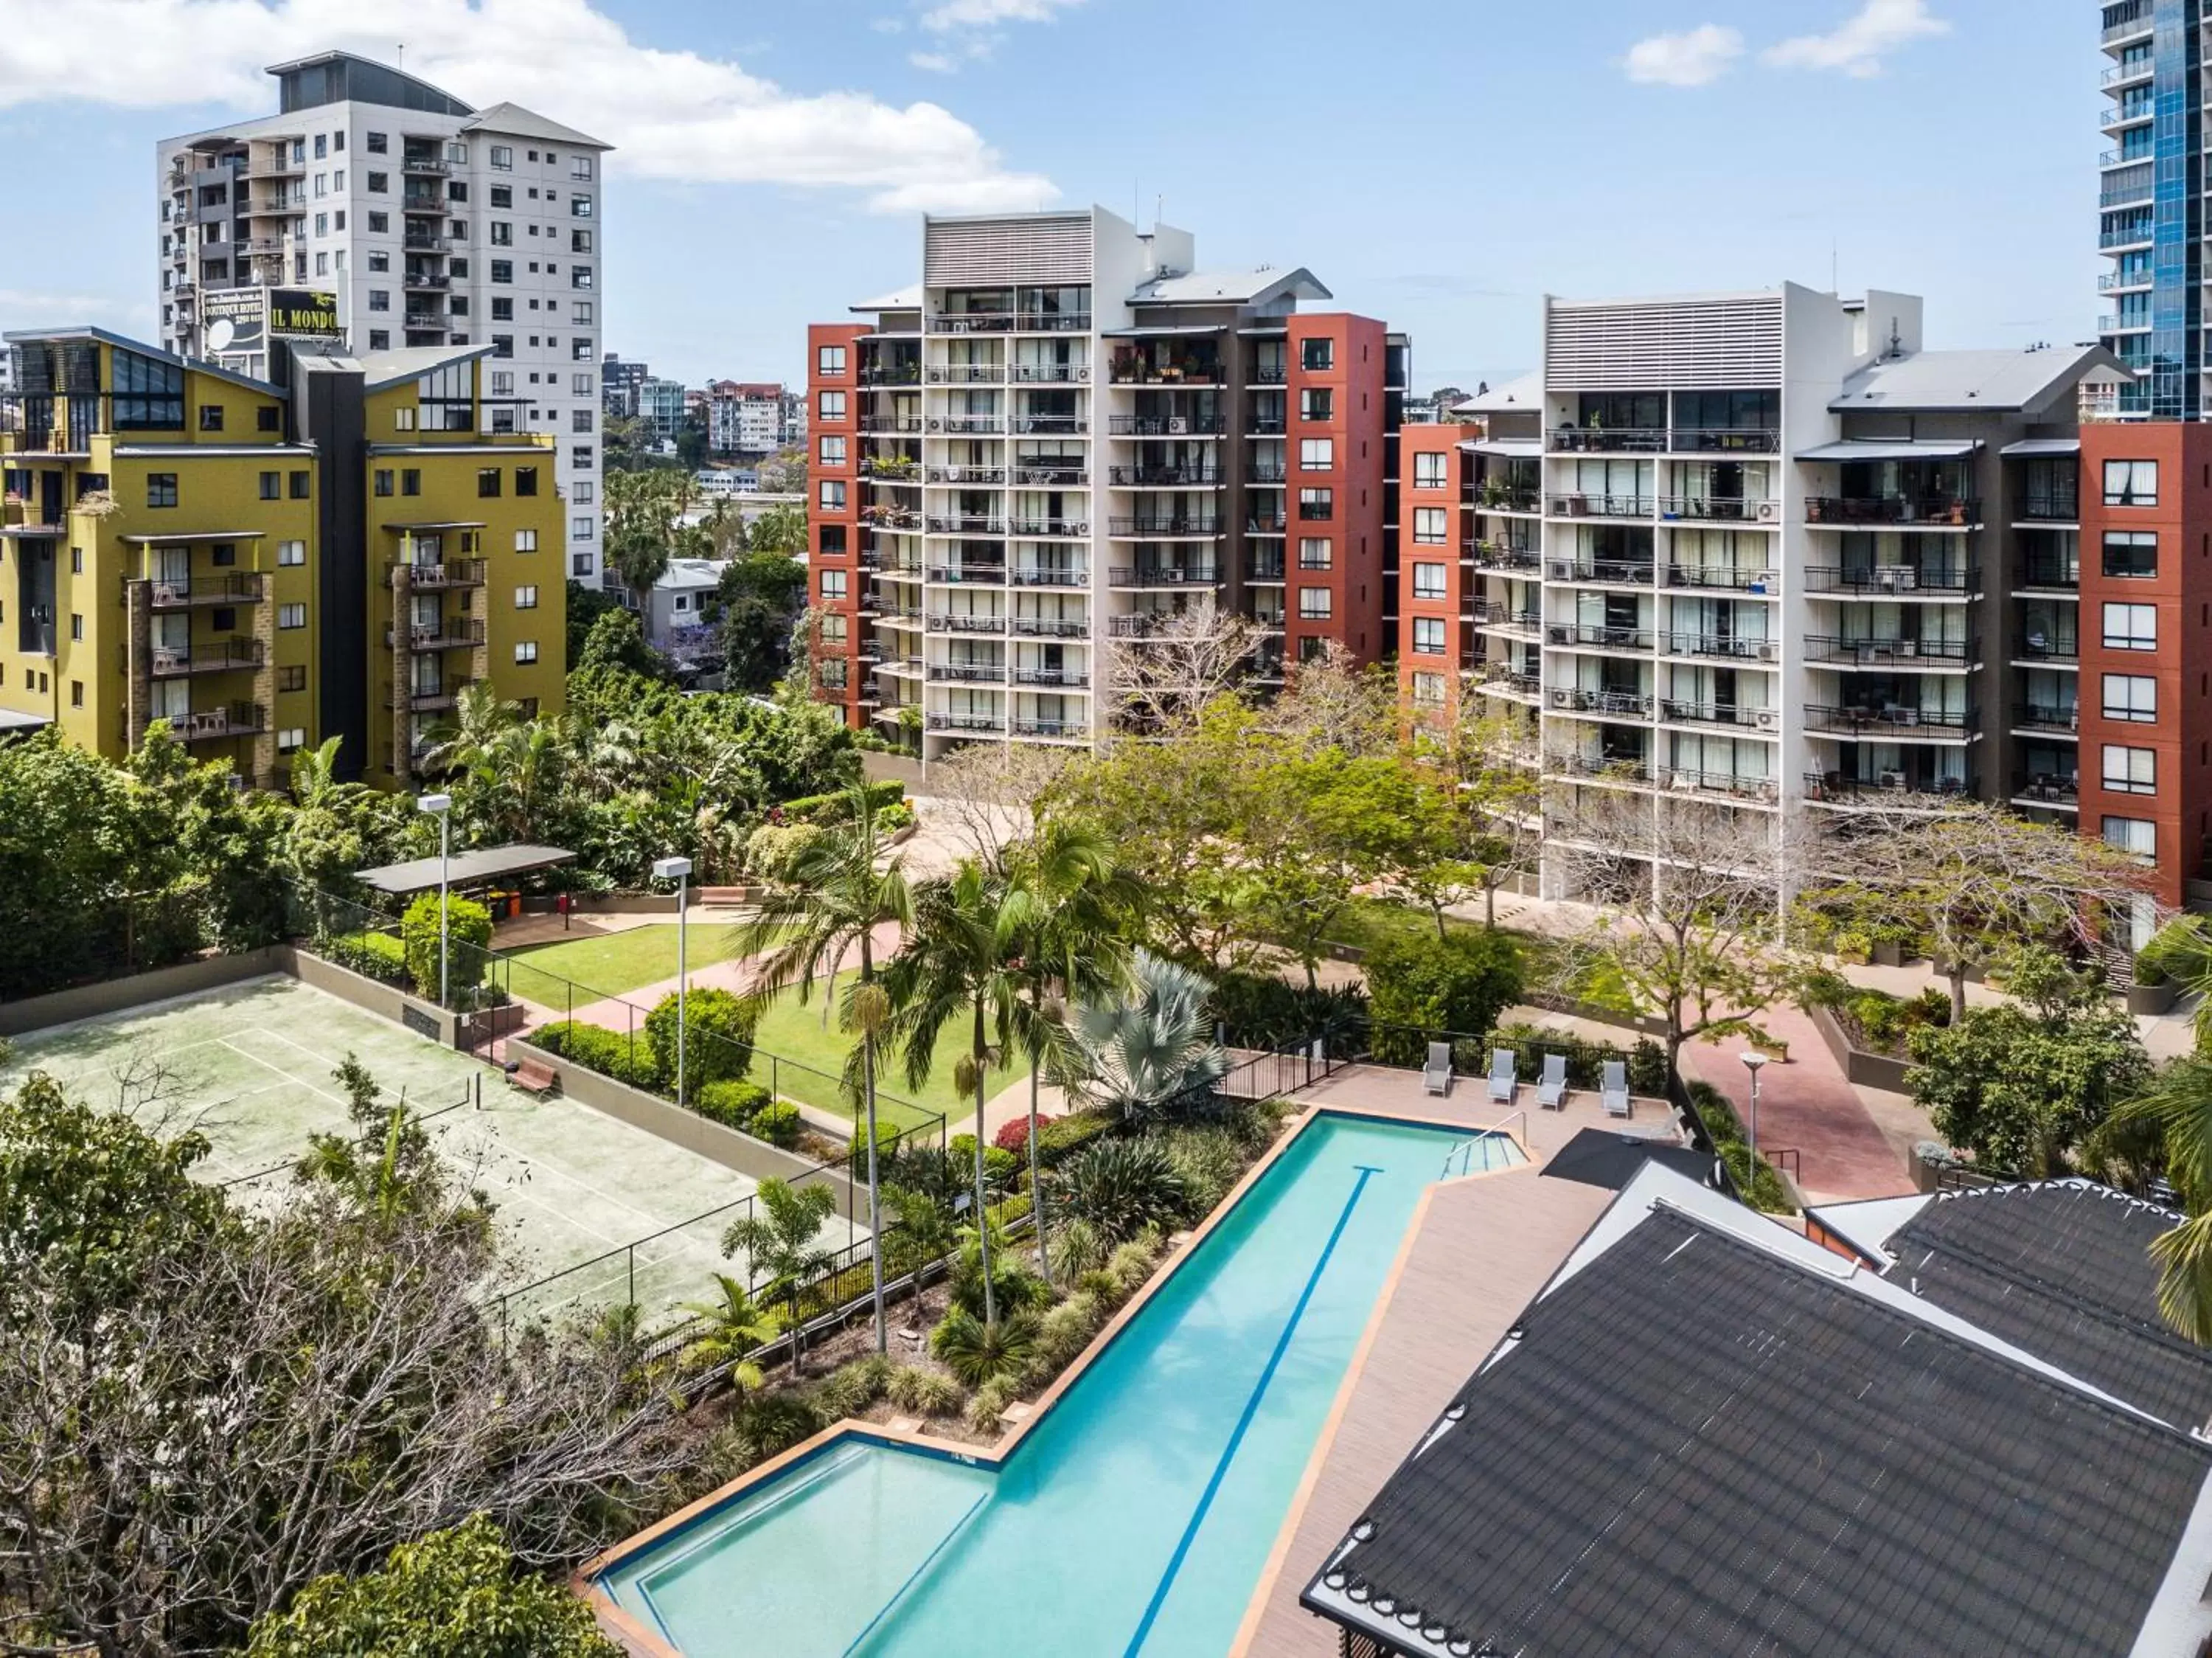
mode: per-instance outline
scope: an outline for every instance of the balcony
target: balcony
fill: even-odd
[[[2154,273],[2147,268],[2109,271],[2099,277],[2097,288],[2100,293],[2147,290],[2154,285]]]
[[[1047,566],[1018,568],[1012,572],[1011,582],[1019,587],[1085,588],[1089,585],[1088,570],[1079,566]]]
[[[1518,671],[1498,664],[1489,664],[1485,667],[1477,687],[1485,693],[1503,696],[1516,699],[1532,701],[1540,697],[1542,687],[1539,674]]]
[[[1112,588],[1137,589],[1215,585],[1222,579],[1218,570],[1211,564],[1200,565],[1144,565],[1109,569],[1109,583]]]
[[[1971,528],[1981,524],[1982,504],[1978,499],[1942,495],[1841,497],[1808,497],[1806,502],[1807,523],[1833,528],[1879,528],[1901,526]]]
[[[1504,603],[1492,600],[1476,600],[1470,617],[1480,631],[1529,642],[1540,641],[1544,636],[1544,625],[1540,612],[1515,610]]]
[[[1972,779],[1966,775],[1907,771],[1898,768],[1865,776],[1838,770],[1804,774],[1807,799],[1825,804],[1874,808],[1890,807],[1939,808],[1972,795]]]
[[[1090,681],[1087,673],[1080,668],[1018,668],[1012,674],[1012,683],[1021,686],[1071,688],[1079,689],[1088,687]]]
[[[1090,624],[1080,619],[1016,616],[1011,619],[1009,632],[1017,637],[1057,638],[1086,638],[1091,631]]]
[[[1651,651],[1656,642],[1656,631],[1648,628],[1590,624],[1556,623],[1545,625],[1545,641],[1549,645],[1560,648],[1583,648],[1620,650]]]
[[[419,291],[424,290],[442,291],[450,289],[451,278],[444,274],[410,271],[403,276],[403,287],[408,290]]]
[[[1248,560],[1247,581],[1273,584],[1285,581],[1285,563],[1279,552],[1272,556],[1255,554]]]
[[[267,729],[264,709],[260,704],[237,701],[219,709],[193,710],[172,722],[172,731],[182,742],[190,743],[258,735]]]
[[[1017,384],[1042,383],[1085,384],[1090,381],[1090,366],[1082,363],[1017,363],[1012,366],[1011,378]]]
[[[1542,510],[1541,496],[1536,489],[1501,485],[1493,480],[1486,482],[1474,495],[1474,506],[1480,512],[1537,515]]]
[[[1655,579],[1655,566],[1648,562],[1600,559],[1550,559],[1545,565],[1548,581],[1643,587],[1651,586]]]
[[[1964,668],[1980,659],[1979,640],[1811,635],[1806,638],[1807,661],[1848,669],[1936,671]]]
[[[923,432],[924,422],[920,416],[895,416],[862,412],[858,416],[856,429],[861,435],[915,435]]]
[[[1000,615],[932,613],[926,617],[927,631],[933,632],[982,635],[1002,635],[1006,630],[1006,619]]]
[[[1189,362],[1159,363],[1117,360],[1109,363],[1109,382],[1116,385],[1176,387],[1188,386],[1218,387],[1229,384],[1228,372],[1221,364]]]
[[[1656,502],[1654,497],[1637,495],[1597,495],[1576,493],[1547,497],[1547,511],[1554,517],[1651,519]]]
[[[1669,450],[1674,454],[1776,454],[1779,449],[1779,434],[1778,429],[1760,427],[1731,427],[1728,428],[1674,428],[1670,431]]]
[[[1000,734],[1006,730],[1004,716],[930,712],[926,716],[927,729],[937,731]]]
[[[1504,574],[1533,574],[1541,568],[1540,552],[1534,546],[1516,546],[1474,538],[1466,543],[1466,555],[1476,570]]]
[[[1245,436],[1252,438],[1281,437],[1286,434],[1286,418],[1281,415],[1255,415],[1246,424]]]
[[[2078,590],[2080,578],[2079,560],[2031,557],[2023,561],[2016,573],[2016,590],[2027,589],[2053,590],[2071,593]]]
[[[1730,729],[1774,732],[1780,730],[1782,714],[1779,709],[1728,704],[1711,704],[1672,699],[1661,699],[1658,715],[1662,722]]]
[[[1753,596],[1770,596],[1778,590],[1778,572],[1771,570],[1753,570],[1731,565],[1686,565],[1671,564],[1665,567],[1665,584],[1670,588],[1740,593]]]
[[[406,572],[406,587],[416,590],[457,588],[481,587],[485,583],[487,566],[483,559],[450,559],[434,562],[392,564],[387,569]]]
[[[927,678],[932,681],[945,682],[1004,684],[1007,672],[1005,663],[984,664],[940,662],[927,665]]]
[[[872,503],[860,509],[857,520],[861,525],[878,530],[901,533],[911,533],[923,529],[925,522],[922,514],[915,508],[884,503]]]
[[[2112,251],[2124,248],[2150,246],[2154,240],[2154,228],[2149,222],[2146,222],[2105,230],[2100,234],[2098,246],[2100,251]]]
[[[1808,565],[1804,571],[1808,592],[1881,598],[1909,595],[1957,599],[1979,592],[1982,584],[1979,568],[1870,564],[1842,565]]]
[[[1662,767],[1656,780],[1671,793],[1690,794],[1753,803],[1774,803],[1778,798],[1778,786],[1773,777]]]
[[[859,469],[861,478],[879,484],[902,485],[918,485],[922,481],[921,470],[918,463],[910,458],[893,456],[866,456],[860,460]]]
[[[1278,536],[1286,533],[1288,521],[1284,513],[1248,513],[1246,525],[1248,534]]]
[[[1055,460],[1050,458],[1017,455],[1012,481],[1019,486],[1036,488],[1087,488],[1091,474],[1080,462]]]
[[[458,678],[438,684],[417,686],[403,685],[396,688],[393,695],[394,705],[398,710],[415,713],[448,710],[454,707],[460,692],[472,682],[468,679]]]
[[[2079,659],[2078,640],[2070,637],[2036,631],[2021,634],[2014,642],[2013,655],[2015,659],[2040,665],[2077,665]]]
[[[411,229],[404,235],[402,245],[404,250],[409,252],[442,253],[448,250],[448,239],[442,235],[428,232]]]
[[[1247,369],[1247,382],[1254,386],[1281,386],[1286,384],[1288,376],[1287,364],[1282,363],[1255,363]]]
[[[1115,487],[1185,487],[1217,485],[1223,480],[1219,466],[1208,461],[1189,465],[1117,465],[1108,468],[1109,483]],[[1279,472],[1274,481],[1281,481]]]
[[[1288,482],[1288,469],[1279,463],[1256,463],[1248,468],[1245,481],[1249,485],[1259,486],[1281,485]]]
[[[2075,704],[2049,704],[2026,703],[2015,705],[2013,713],[2013,729],[2069,736],[2078,735],[2078,707]]]
[[[930,515],[926,521],[927,533],[935,535],[969,535],[989,537],[1003,537],[1006,533],[1006,523],[1003,518],[980,515]]]
[[[450,164],[438,156],[422,153],[408,153],[402,157],[402,170],[404,174],[421,176],[445,176],[451,173]]]
[[[2100,335],[2130,332],[2148,332],[2153,326],[2152,318],[2146,313],[2102,314],[2097,318],[2095,332]]]
[[[1950,710],[1908,708],[1893,704],[1846,706],[1807,704],[1805,710],[1808,730],[1850,738],[1880,741],[1961,741],[1969,736],[1978,722],[1975,710]]]
[[[444,196],[422,192],[409,192],[402,199],[403,214],[442,217],[447,211],[447,203]]]
[[[481,619],[453,616],[434,624],[411,624],[407,633],[408,649],[416,653],[429,653],[458,649],[474,649],[486,643],[485,623]],[[387,626],[385,641],[388,648],[394,643],[394,631]]]
[[[927,430],[931,432],[954,435],[1004,435],[1006,421],[1002,414],[994,412],[971,413],[928,417],[927,420]]]
[[[1672,632],[1662,637],[1661,648],[1667,655],[1733,661],[1773,661],[1780,657],[1780,642],[1763,637],[1742,637],[1693,633]]]
[[[2023,495],[2015,504],[2013,515],[2014,522],[2066,526],[2077,524],[2079,518],[2079,498],[2073,495],[2055,496],[2039,491]]]
[[[1201,539],[1218,536],[1224,533],[1222,521],[1211,514],[1175,515],[1152,514],[1132,516],[1112,516],[1109,521],[1109,535],[1117,539]]]
[[[858,383],[864,387],[908,387],[919,385],[921,381],[921,364],[913,363],[903,363],[888,365],[863,366],[859,372]]]
[[[1664,428],[1606,428],[1559,426],[1545,432],[1545,449],[1553,454],[1630,454],[1663,453],[1668,448],[1668,430]]]
[[[1086,520],[1033,516],[1018,516],[1009,521],[1009,533],[1016,536],[1028,538],[1082,538],[1089,536],[1090,526]]]
[[[1017,434],[1029,436],[1078,436],[1086,434],[1091,428],[1087,418],[1082,415],[1055,413],[1034,413],[1016,416],[1011,430]]]
[[[927,570],[927,580],[933,583],[1005,585],[1007,568],[1003,564],[993,565],[962,564],[958,565],[933,565]]]
[[[1084,740],[1088,738],[1088,728],[1084,722],[1060,720],[1048,720],[1017,716],[1010,722],[1012,735],[1066,740]]]
[[[1780,527],[1780,503],[1772,499],[1688,496],[1666,496],[1659,498],[1659,509],[1662,520],[1703,522],[1750,523]]]
[[[1550,755],[1545,761],[1545,769],[1553,773],[1622,783],[1648,783],[1650,775],[1647,758],[1639,755],[1571,753]]]
[[[1171,416],[1168,417],[1117,415],[1109,417],[1108,430],[1111,436],[1157,438],[1218,436],[1224,431],[1224,423],[1219,416]]]
[[[1088,333],[1091,327],[1091,313],[980,311],[933,314],[928,320],[929,332],[945,334],[988,333],[1017,332],[1066,333]]]
[[[1000,363],[930,364],[927,372],[928,382],[934,384],[1004,384],[1007,376],[1006,366]],[[910,377],[898,381],[884,383],[914,383]],[[864,373],[862,384],[870,383]]]
[[[2014,803],[2027,807],[2063,811],[2079,809],[2078,774],[2021,771],[2014,773],[2010,781],[2010,798]]]
[[[262,643],[256,639],[234,638],[196,646],[170,647],[156,644],[150,647],[150,670],[154,678],[162,679],[258,669],[264,661]]]
[[[149,603],[153,611],[171,611],[199,607],[259,604],[264,596],[264,577],[256,572],[231,572],[227,574],[169,581],[155,580],[149,582]]]
[[[1006,481],[1005,469],[1000,467],[970,466],[933,466],[927,469],[927,480],[933,484],[976,486],[1002,486]]]

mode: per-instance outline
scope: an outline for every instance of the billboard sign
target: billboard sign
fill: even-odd
[[[210,290],[201,300],[200,311],[206,353],[217,360],[265,354],[270,341],[275,338],[342,340],[343,333],[335,291],[263,287]]]
[[[294,289],[268,289],[267,329],[272,338],[340,340],[344,333],[339,317],[337,296],[334,291]]]

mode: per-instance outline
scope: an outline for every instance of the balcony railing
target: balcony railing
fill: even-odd
[[[1034,516],[1017,516],[1009,521],[1009,532],[1012,535],[1030,538],[1081,538],[1089,536],[1090,527],[1087,520]]]
[[[978,634],[1001,634],[1006,631],[1006,619],[1004,616],[977,614],[953,614],[933,613],[927,616],[927,625],[929,631]]]
[[[1764,523],[1778,527],[1780,520],[1780,502],[1766,498],[1706,497],[1703,496],[1663,496],[1659,498],[1659,510],[1663,519],[1694,521]]]
[[[1576,517],[1651,518],[1656,502],[1651,496],[1573,493],[1547,497],[1547,511],[1554,516]]]
[[[154,580],[149,583],[150,608],[160,611],[204,607],[259,604],[264,597],[264,577],[257,572],[231,572],[224,574],[173,581]]]
[[[1873,803],[1909,803],[1923,799],[1932,804],[1946,803],[1966,797],[1973,792],[1973,781],[1970,776],[1943,774],[1913,774],[1899,769],[1865,776],[1838,771],[1805,773],[1804,781],[1808,800],[1847,804],[1864,801]]]
[[[1090,369],[1087,364],[1045,363],[1017,363],[1011,366],[1011,378],[1016,383],[1051,383],[1078,384],[1087,383],[1090,379]]]
[[[1279,553],[1273,557],[1255,556],[1248,560],[1247,580],[1272,583],[1285,581],[1285,562]]]
[[[920,484],[922,480],[921,468],[915,460],[904,457],[866,456],[860,460],[859,471],[861,477],[878,483],[901,484]]]
[[[1808,730],[1856,737],[1869,735],[1889,739],[1922,735],[1936,737],[1954,737],[1971,732],[1978,722],[1976,710],[1931,710],[1895,706],[1835,706],[1808,704],[1805,710]]]
[[[2014,728],[2059,734],[2078,733],[2078,706],[2075,704],[2048,704],[2025,703],[2014,706],[2013,722]]]
[[[1555,773],[1632,783],[1645,783],[1650,779],[1647,757],[1569,753],[1552,754],[1545,762],[1546,769]]]
[[[1255,438],[1279,437],[1286,434],[1286,417],[1280,415],[1254,415],[1246,424],[1245,436]]]
[[[415,653],[427,653],[457,649],[470,649],[483,645],[486,641],[485,624],[481,619],[447,618],[436,624],[411,624],[407,631],[408,649]],[[394,631],[387,626],[385,633],[387,648],[394,643]]]
[[[149,650],[152,676],[164,678],[254,669],[261,666],[264,654],[260,640],[236,638],[185,648],[153,645]]]
[[[857,430],[863,435],[908,435],[922,433],[925,421],[919,416],[896,417],[885,415],[873,415],[864,412],[857,417]]]
[[[449,710],[454,707],[459,694],[471,681],[465,678],[457,678],[433,686],[416,686],[402,683],[394,690],[393,699],[396,707],[409,712],[431,712]]]
[[[1848,637],[1810,635],[1806,639],[1808,661],[1861,667],[1910,669],[1928,666],[1961,667],[1981,657],[1979,639],[1937,639],[1892,637]]]
[[[1003,565],[933,565],[927,570],[929,582],[942,583],[1004,585],[1006,578],[1006,567]]]
[[[1111,517],[1109,521],[1109,534],[1118,538],[1212,537],[1224,533],[1223,521],[1210,514],[1196,515],[1149,515]]]
[[[1119,588],[1214,585],[1221,579],[1218,570],[1211,564],[1188,566],[1140,566],[1111,568],[1109,572],[1109,586]]]
[[[1496,693],[1523,698],[1534,698],[1542,692],[1540,675],[1492,664],[1486,667],[1480,683],[1483,689]]]
[[[1556,623],[1545,625],[1546,643],[1557,647],[1585,646],[1608,649],[1648,651],[1653,649],[1656,637],[1655,631],[1642,627],[1585,624]]]
[[[2011,798],[2019,802],[2059,808],[2078,806],[2079,792],[2078,775],[2023,771],[2013,773],[2010,783]]]
[[[885,365],[865,366],[859,370],[858,383],[865,387],[896,387],[919,385],[922,380],[921,365],[913,362]]]
[[[181,741],[189,743],[259,734],[266,728],[265,711],[259,704],[236,701],[223,707],[191,711],[172,722],[173,731]]]
[[[930,466],[926,473],[927,481],[933,484],[991,486],[1003,485],[1006,480],[1005,468],[1000,467],[968,466]]]
[[[1003,518],[978,515],[931,515],[927,518],[926,529],[931,534],[952,534],[1001,537],[1006,533],[1006,521]]]
[[[2031,557],[2022,562],[2017,573],[2017,584],[2021,588],[2078,589],[2080,577],[2078,560]]]
[[[1111,436],[1148,437],[1177,437],[1188,436],[1218,436],[1224,429],[1219,416],[1177,416],[1169,417],[1116,415],[1109,417],[1108,430]]]
[[[1020,332],[1090,332],[1092,315],[1089,313],[1054,313],[998,311],[939,314],[927,319],[930,332],[951,334]]]
[[[1287,363],[1255,363],[1247,369],[1247,380],[1249,384],[1259,386],[1279,386],[1286,383],[1288,376]]]
[[[410,174],[441,176],[449,174],[451,170],[449,163],[437,156],[411,152],[402,156],[402,171]]]
[[[1039,566],[1017,569],[1012,572],[1011,580],[1015,586],[1046,588],[1086,588],[1089,584],[1088,570],[1079,566]]]
[[[2079,497],[2072,495],[2057,496],[2037,492],[2022,496],[2015,503],[2013,515],[2015,521],[2025,523],[2046,523],[2069,525],[2079,522]]]
[[[1287,468],[1279,464],[1255,464],[1248,469],[1245,481],[1249,485],[1256,486],[1280,485],[1286,483],[1289,476]]]
[[[1808,591],[1879,595],[1912,593],[1966,595],[1979,590],[1982,574],[1978,567],[1936,567],[1908,564],[1807,565],[1805,574]]]
[[[1506,572],[1534,572],[1540,568],[1541,561],[1539,550],[1533,546],[1515,546],[1474,538],[1466,543],[1467,555],[1477,570]]]
[[[1729,565],[1687,565],[1670,564],[1666,567],[1666,585],[1671,588],[1735,592],[1758,596],[1771,595],[1778,589],[1778,572],[1771,570],[1757,570]]]
[[[1875,527],[1905,525],[1971,527],[1981,523],[1982,503],[1978,499],[1942,495],[1906,496],[1899,495],[1851,497],[1808,497],[1806,502],[1807,523],[1832,527]]]
[[[448,239],[443,235],[411,229],[403,236],[402,249],[410,252],[444,253],[448,249]]]
[[[486,562],[482,559],[448,559],[436,562],[399,563],[388,567],[407,571],[407,586],[416,589],[481,587],[486,580]]]
[[[926,716],[927,726],[930,730],[985,733],[1002,733],[1006,728],[1004,716],[930,712]]]
[[[1503,602],[1492,600],[1476,600],[1471,619],[1480,629],[1517,638],[1534,640],[1543,637],[1544,625],[1540,613],[1516,610]]]
[[[1082,415],[1052,413],[1017,415],[1011,429],[1018,435],[1069,436],[1086,434],[1090,429],[1088,418]]]
[[[1011,619],[1009,630],[1014,636],[1038,637],[1079,638],[1087,637],[1091,629],[1088,623],[1079,619],[1016,616]]]
[[[1667,448],[1668,432],[1666,428],[1613,428],[1559,426],[1545,433],[1545,448],[1550,453],[1661,453]]]
[[[1650,586],[1655,581],[1655,565],[1647,562],[1617,560],[1561,558],[1547,561],[1547,579],[1560,582],[1577,582],[1620,585]]]
[[[1696,633],[1671,632],[1662,637],[1662,648],[1668,655],[1747,661],[1772,661],[1779,658],[1780,641],[1760,637],[1741,637]]]
[[[1542,498],[1538,490],[1501,486],[1486,484],[1474,494],[1473,503],[1477,511],[1536,514],[1542,510]]]
[[[1728,704],[1712,704],[1662,698],[1659,705],[1660,718],[1666,722],[1758,730],[1778,730],[1782,714],[1778,709]]]
[[[1061,720],[1046,720],[1018,716],[1012,720],[1011,728],[1013,735],[1022,736],[1083,740],[1088,736],[1088,728],[1084,722]]]
[[[1112,384],[1164,387],[1188,386],[1216,387],[1229,384],[1227,370],[1220,364],[1185,364],[1156,365],[1149,363],[1109,363],[1109,380]]]
[[[1004,384],[1007,376],[1006,365],[999,363],[930,364],[927,369],[927,380],[933,384]]]
[[[1013,671],[1012,679],[1016,685],[1076,688],[1087,687],[1090,682],[1087,673],[1079,668],[1017,668]]]
[[[933,681],[969,683],[1005,683],[1008,669],[1004,663],[982,664],[944,662],[928,664],[927,678]]]
[[[1778,429],[1760,427],[1729,427],[1723,428],[1673,428],[1670,433],[1669,448],[1673,453],[1774,454],[1779,449],[1779,434]]]
[[[914,508],[886,503],[872,503],[860,508],[858,515],[860,523],[877,529],[901,533],[908,533],[923,529],[926,521],[922,514]]]
[[[1705,795],[1770,803],[1778,798],[1778,786],[1772,777],[1667,767],[1658,773],[1657,782],[1670,791]]]
[[[1218,466],[1208,462],[1188,466],[1119,465],[1109,467],[1109,484],[1120,487],[1187,487],[1218,485],[1223,478]]]
[[[957,435],[1002,435],[1006,430],[1005,416],[998,413],[972,413],[930,417],[926,421],[927,431]]]
[[[2041,633],[2028,633],[2016,636],[2012,653],[2018,658],[2043,662],[2070,664],[2079,662],[2079,641],[2073,637]]]
[[[1250,513],[1247,515],[1246,526],[1248,533],[1261,535],[1281,535],[1286,533],[1288,520],[1284,513]]]

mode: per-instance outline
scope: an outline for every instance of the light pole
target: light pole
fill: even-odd
[[[673,856],[654,862],[652,871],[657,879],[675,881],[678,890],[678,1021],[676,1074],[676,1100],[680,1108],[685,1102],[686,1002],[688,968],[686,931],[688,920],[687,879],[693,868],[690,858]]]
[[[1757,1165],[1757,1115],[1759,1094],[1760,1071],[1770,1058],[1760,1051],[1753,1049],[1744,1051],[1740,1057],[1750,1074],[1750,1092],[1747,1131],[1747,1139],[1751,1178],[1754,1181]]]
[[[421,796],[418,800],[418,811],[437,815],[440,821],[440,1001],[441,1008],[449,1006],[448,900],[451,795],[441,793]]]

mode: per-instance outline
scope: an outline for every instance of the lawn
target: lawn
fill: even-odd
[[[678,973],[678,930],[674,925],[650,923],[615,933],[581,935],[549,943],[525,946],[509,953],[517,959],[509,992],[544,1006],[564,1009],[568,991],[561,980],[574,981],[580,1005],[586,989],[603,996],[625,996],[644,986],[674,979]],[[702,922],[695,919],[688,929],[687,966],[691,972],[735,955],[738,924],[725,921]]]
[[[779,999],[766,1010],[755,1031],[757,1056],[750,1080],[776,1088],[784,1096],[842,1115],[851,1109],[836,1084],[853,1039],[836,1027],[834,1011],[825,1024],[823,999],[819,992],[803,1007],[792,995]],[[972,1131],[974,1098],[956,1096],[952,1079],[955,1064],[963,1050],[969,1027],[964,1021],[940,1035],[931,1075],[918,1090],[907,1083],[902,1059],[889,1057],[879,1073],[879,1088],[922,1109],[918,1112],[879,1103],[879,1119],[908,1129],[934,1113],[948,1117],[948,1133],[961,1132],[963,1117]],[[1022,1073],[1005,1068],[994,1070],[987,1082],[987,1094],[994,1097]],[[840,989],[854,976],[849,972],[840,976]]]

